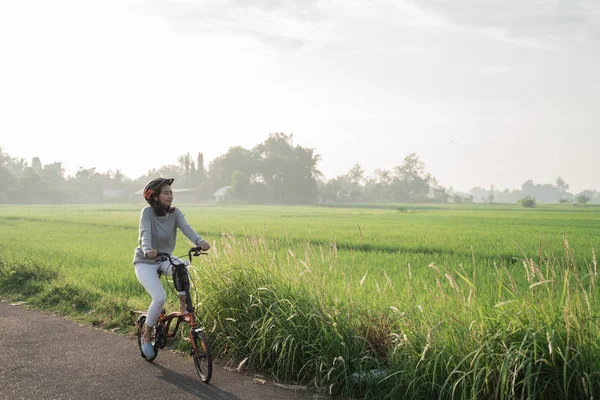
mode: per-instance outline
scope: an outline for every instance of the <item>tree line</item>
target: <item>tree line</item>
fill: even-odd
[[[321,159],[314,150],[294,144],[292,134],[276,133],[270,135],[261,143],[249,149],[239,146],[232,147],[224,154],[213,159],[206,169],[203,154],[192,155],[188,153],[181,155],[174,164],[160,166],[135,179],[125,176],[119,169],[100,172],[93,168],[81,168],[72,176],[66,176],[61,162],[45,164],[36,156],[29,162],[21,158],[14,158],[0,149],[0,203],[19,203],[34,204],[120,202],[139,201],[139,192],[150,179],[159,176],[176,178],[176,187],[188,191],[177,195],[187,201],[214,201],[213,195],[219,188],[225,188],[227,201],[257,204],[371,203],[395,202],[400,203],[468,203],[479,202],[515,203],[529,197],[543,203],[575,202],[600,202],[600,192],[588,190],[578,194],[570,194],[568,184],[558,177],[556,185],[536,184],[528,180],[517,190],[475,187],[468,193],[457,192],[451,187],[444,187],[430,174],[425,171],[425,165],[415,153],[407,155],[399,165],[391,169],[378,169],[369,177],[358,162],[346,173],[327,180],[317,166]]]

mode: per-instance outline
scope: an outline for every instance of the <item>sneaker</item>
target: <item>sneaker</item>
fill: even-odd
[[[142,351],[146,358],[151,358],[155,356],[155,352],[154,347],[151,343],[143,343],[142,346]]]

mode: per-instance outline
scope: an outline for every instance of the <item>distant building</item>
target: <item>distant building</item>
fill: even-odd
[[[126,195],[126,190],[118,184],[110,181],[103,184],[102,193],[103,200],[109,201],[116,200],[123,200]]]
[[[220,188],[212,195],[217,203],[223,202],[226,200],[226,196],[228,192],[232,189],[232,186],[225,186]]]

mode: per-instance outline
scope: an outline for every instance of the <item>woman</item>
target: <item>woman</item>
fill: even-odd
[[[137,278],[152,297],[152,301],[148,310],[142,348],[143,353],[148,357],[154,357],[154,349],[151,343],[151,335],[166,300],[166,294],[160,280],[159,273],[172,276],[172,269],[169,261],[156,260],[157,252],[172,254],[176,245],[177,227],[190,240],[206,252],[211,246],[190,226],[180,209],[172,207],[173,195],[171,185],[174,179],[157,178],[147,184],[143,193],[145,200],[150,204],[141,211],[138,246],[135,251],[133,263],[135,267]],[[179,292],[180,312],[186,313],[186,299],[185,292]]]

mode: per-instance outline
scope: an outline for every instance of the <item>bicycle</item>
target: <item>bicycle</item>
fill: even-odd
[[[212,377],[213,362],[209,344],[202,327],[202,322],[196,317],[190,294],[190,284],[186,266],[190,264],[194,256],[207,255],[198,247],[192,247],[187,254],[189,261],[179,262],[167,253],[158,253],[157,257],[164,261],[169,260],[173,271],[172,278],[175,287],[186,291],[186,315],[179,312],[172,312],[166,315],[166,310],[163,308],[152,334],[152,341],[154,349],[154,356],[146,357],[142,350],[142,338],[146,325],[147,311],[131,311],[131,315],[139,315],[136,322],[137,328],[137,340],[141,356],[150,363],[157,357],[159,349],[163,349],[169,340],[175,337],[182,323],[190,325],[189,337],[192,347],[189,355],[193,358],[196,371],[202,382],[208,383]],[[176,320],[175,327],[171,329],[172,320]]]

